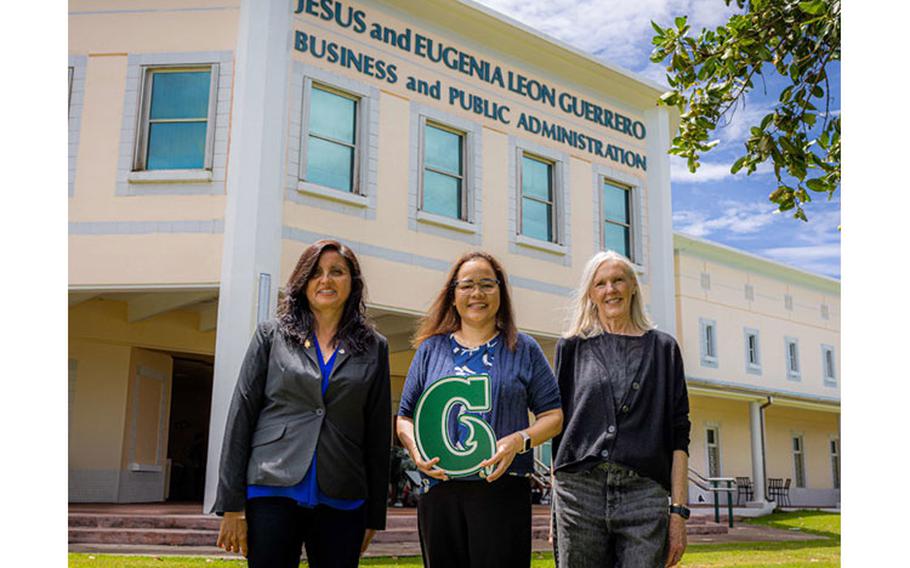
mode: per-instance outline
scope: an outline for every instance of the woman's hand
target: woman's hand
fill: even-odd
[[[248,552],[247,541],[247,525],[244,512],[225,512],[222,519],[216,545],[228,552],[240,552],[245,558]]]
[[[500,439],[497,443],[497,452],[490,458],[480,463],[481,467],[486,468],[496,465],[496,467],[492,473],[485,478],[489,482],[493,482],[505,474],[518,452],[522,450],[524,445],[524,440],[521,435],[516,432]]]
[[[671,514],[669,525],[669,549],[666,567],[671,567],[677,565],[681,560],[687,545],[686,520],[676,514]]]
[[[444,470],[437,467],[436,466],[440,458],[437,457],[430,460],[423,460],[417,451],[411,453],[411,457],[418,469],[428,476],[440,480],[447,480],[449,479]]]
[[[360,553],[362,555],[365,553],[371,541],[376,533],[376,529],[367,529],[365,533]]]

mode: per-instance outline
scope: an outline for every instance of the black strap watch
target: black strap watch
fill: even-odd
[[[675,504],[671,504],[669,508],[670,514],[676,514],[680,515],[684,519],[689,519],[691,514],[691,510],[683,505]]]

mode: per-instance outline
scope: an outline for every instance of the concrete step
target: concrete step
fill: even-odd
[[[199,529],[218,530],[221,521],[220,517],[201,515],[119,515],[79,513],[69,515],[69,526],[85,528],[120,528],[153,529]]]
[[[179,546],[214,546],[219,532],[210,530],[188,529],[158,529],[136,528],[69,528],[69,543],[131,544]]]

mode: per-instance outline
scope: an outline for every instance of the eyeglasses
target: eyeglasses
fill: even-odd
[[[491,294],[497,291],[500,283],[499,279],[482,279],[477,282],[470,280],[463,280],[454,282],[452,286],[455,288],[456,292],[464,294],[473,293],[478,287],[483,294]]]

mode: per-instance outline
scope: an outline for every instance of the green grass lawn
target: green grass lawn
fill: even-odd
[[[840,566],[840,515],[809,511],[799,511],[790,513],[779,513],[746,522],[787,530],[797,530],[816,535],[820,538],[808,541],[708,544],[689,545],[681,566],[688,568],[761,568],[765,567],[784,568],[798,568],[809,566],[816,568],[836,568]],[[239,568],[246,565],[244,561],[190,557],[135,557],[95,554],[69,554],[69,565],[73,568],[156,568],[210,567]],[[389,558],[365,559],[360,565],[386,568],[399,567],[422,567],[419,556],[399,559]],[[531,568],[553,568],[552,554],[534,554]]]

